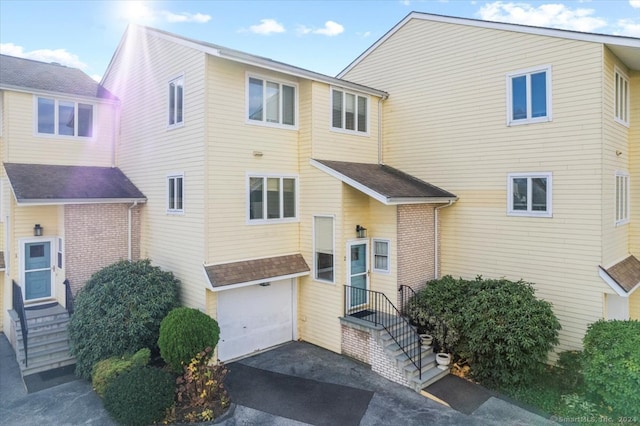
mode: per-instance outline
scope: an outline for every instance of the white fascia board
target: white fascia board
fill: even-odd
[[[210,286],[210,290],[214,292],[220,292],[245,287],[262,284],[266,282],[277,281],[305,276],[310,274],[309,271],[292,274],[270,277],[264,279],[245,282],[241,283],[233,284],[222,286],[214,287],[210,281],[206,272],[206,269],[203,268],[204,273],[207,280]]]
[[[32,199],[24,201],[15,200],[18,207],[30,206],[64,205],[96,204],[115,204],[146,203],[146,198],[132,199],[128,198],[124,199],[117,198],[119,199]]]
[[[459,199],[456,197],[413,197],[411,198],[388,198],[388,205],[393,205],[416,204],[443,204],[456,202]]]
[[[632,290],[628,292],[624,289],[607,273],[605,269],[600,266],[598,269],[599,275],[620,297],[627,298],[640,287],[640,282],[635,285]]]

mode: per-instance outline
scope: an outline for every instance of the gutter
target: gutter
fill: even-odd
[[[439,206],[434,208],[434,225],[435,229],[434,234],[434,279],[439,279],[439,234],[438,230],[439,226],[439,210],[450,206],[457,200],[451,200],[445,205]]]

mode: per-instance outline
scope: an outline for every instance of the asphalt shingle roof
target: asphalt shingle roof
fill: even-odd
[[[116,97],[81,70],[53,63],[47,63],[4,55],[0,55],[0,86],[18,88],[29,90],[51,92],[104,99],[115,99]]]
[[[360,184],[389,199],[434,198],[446,198],[446,199],[457,198],[454,194],[387,165],[323,160],[315,160],[315,161]]]
[[[112,200],[145,199],[144,195],[118,168],[83,166],[67,166],[11,163],[5,163],[4,166],[17,201],[26,203],[52,201]]]
[[[210,282],[213,287],[220,287],[235,284],[259,281],[268,281],[273,278],[304,273],[311,271],[301,254],[292,254],[289,255],[235,262],[216,265],[206,266],[205,269]]]
[[[640,261],[635,256],[631,255],[614,265],[605,270],[610,277],[622,288],[629,294],[634,288],[640,284]]]

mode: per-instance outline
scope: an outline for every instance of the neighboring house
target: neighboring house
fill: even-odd
[[[371,352],[358,349],[357,344],[369,346],[369,329],[356,330],[340,322],[346,311],[361,311],[382,294],[396,305],[400,284],[418,288],[434,275],[437,253],[435,208],[453,203],[457,196],[378,162],[381,145],[380,110],[385,92],[252,55],[145,27],[129,26],[103,78],[103,85],[119,98],[121,111],[117,164],[149,199],[142,211],[141,256],[174,273],[182,282],[182,302],[216,317],[222,331],[217,355],[223,362],[298,338],[338,352],[347,352],[373,364]],[[357,288],[346,292],[344,285]]]
[[[75,362],[69,355],[65,329],[68,316],[63,307],[71,308],[66,289],[75,293],[95,271],[118,260],[137,258],[139,253],[139,203],[145,203],[145,196],[114,166],[117,111],[118,101],[114,96],[80,70],[59,65],[0,55],[0,207],[2,266],[5,274],[0,275],[1,328],[15,348],[24,375]],[[29,333],[19,319],[24,304]],[[28,366],[25,362],[25,344],[29,351]]]
[[[551,301],[562,326],[559,350],[579,349],[587,326],[599,319],[640,319],[640,164],[640,38],[603,35],[412,13],[349,65],[338,77],[383,89],[390,94],[383,107],[383,162],[452,191],[461,198],[454,206],[442,211],[441,273],[470,278],[481,276],[534,282],[538,297]]]

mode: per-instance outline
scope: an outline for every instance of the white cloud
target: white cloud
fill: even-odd
[[[209,15],[198,13],[193,14],[186,12],[182,12],[178,14],[173,13],[168,11],[162,11],[158,12],[170,23],[186,23],[190,22],[199,23],[206,23],[211,20],[211,16]]]
[[[10,43],[0,43],[0,53],[8,55],[50,63],[51,62],[55,62],[67,66],[83,70],[87,69],[87,64],[81,61],[78,56],[69,52],[64,49],[41,49],[30,51],[25,51],[23,47]]]
[[[333,21],[327,21],[324,27],[315,29],[302,25],[298,25],[296,32],[300,35],[313,34],[325,35],[330,37],[338,35],[344,32],[344,27],[340,24]]]
[[[636,8],[640,8],[640,0],[629,0],[629,3],[631,7]]]
[[[258,34],[265,35],[269,35],[275,33],[282,33],[286,31],[283,25],[279,23],[273,19],[262,19],[260,25],[253,25],[249,27],[249,31]]]
[[[616,29],[614,34],[619,35],[629,36],[636,37],[640,37],[640,20],[626,19],[621,19],[617,21]]]
[[[371,32],[369,31],[367,31],[362,33],[360,32],[356,33],[357,36],[364,38],[370,37],[371,36]]]
[[[588,32],[592,32],[607,25],[607,21],[603,18],[593,16],[594,9],[580,8],[573,9],[563,4],[543,4],[537,7],[531,5],[526,3],[519,3],[498,1],[491,3],[487,3],[479,10],[478,15],[484,20],[513,23],[544,27],[549,27]]]

